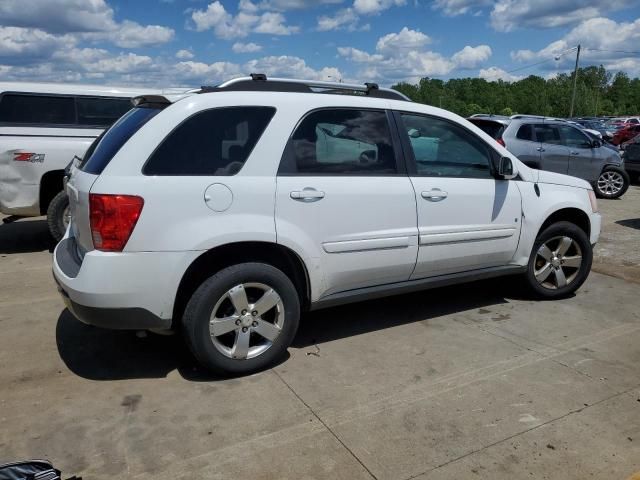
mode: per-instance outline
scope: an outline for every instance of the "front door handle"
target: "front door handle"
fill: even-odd
[[[290,191],[290,197],[295,200],[306,202],[314,202],[320,200],[325,197],[325,192],[316,190],[316,189],[310,187],[306,187],[300,191]]]
[[[545,152],[545,149],[542,147],[538,147],[536,150],[539,152]]]
[[[581,152],[575,151],[571,151],[571,155],[579,155],[580,153]]]
[[[448,194],[447,192],[437,188],[435,188],[429,191],[425,191],[421,192],[421,196],[425,199],[434,202],[438,202],[443,200],[447,198]]]

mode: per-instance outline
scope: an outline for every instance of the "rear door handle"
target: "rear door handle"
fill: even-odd
[[[421,196],[425,199],[434,202],[438,202],[443,200],[447,198],[448,194],[447,192],[437,188],[435,188],[429,191],[425,191],[421,192]]]
[[[295,200],[306,202],[314,202],[320,200],[325,197],[325,192],[316,190],[316,189],[310,187],[306,187],[300,191],[290,191],[290,197]]]
[[[545,149],[542,147],[538,147],[536,150],[539,152],[545,152]]]
[[[579,155],[580,153],[581,152],[575,151],[571,151],[571,155]]]

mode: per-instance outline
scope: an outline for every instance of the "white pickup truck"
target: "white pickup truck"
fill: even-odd
[[[130,98],[145,94],[160,93],[160,90],[138,89],[89,85],[0,82],[0,212],[9,216],[5,220],[12,221],[22,217],[46,215],[51,233],[56,240],[62,238],[68,222],[68,200],[63,191],[64,170],[74,157],[82,157],[89,146],[104,130],[131,108]]]

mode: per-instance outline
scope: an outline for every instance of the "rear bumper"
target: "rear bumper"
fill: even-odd
[[[56,247],[53,258],[53,274],[65,303],[69,309],[77,318],[85,323],[111,329],[166,329],[171,327],[174,302],[182,276],[190,264],[202,252],[157,252],[117,253],[93,251],[87,253],[81,261],[76,252],[75,239],[66,236]]]

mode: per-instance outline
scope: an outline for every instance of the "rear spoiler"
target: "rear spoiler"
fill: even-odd
[[[172,103],[166,96],[160,95],[143,95],[141,96],[133,97],[131,101],[134,107],[159,108],[164,108]]]

